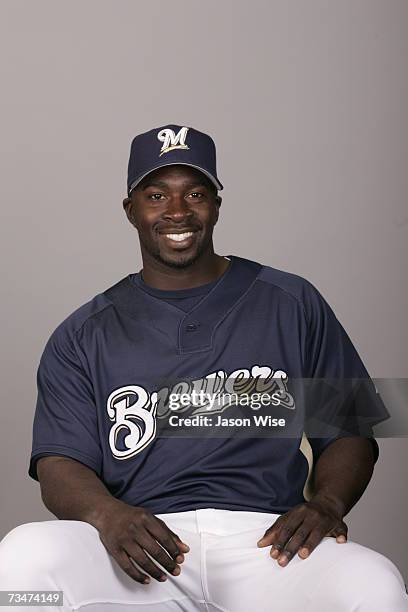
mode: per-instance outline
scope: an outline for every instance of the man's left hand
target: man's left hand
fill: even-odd
[[[334,505],[317,497],[308,502],[300,504],[278,518],[272,526],[266,530],[265,534],[258,542],[258,548],[272,545],[270,554],[281,566],[285,567],[297,553],[301,559],[307,558],[325,536],[336,537],[337,543],[345,543],[347,539],[348,528],[342,519],[341,515]]]

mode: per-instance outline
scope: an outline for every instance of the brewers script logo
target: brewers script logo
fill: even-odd
[[[166,153],[175,149],[190,149],[185,143],[186,136],[189,128],[187,127],[182,127],[176,135],[173,130],[169,128],[162,129],[158,134],[157,137],[159,141],[163,142],[163,145],[161,149],[160,156]]]
[[[222,369],[198,379],[190,381],[179,381],[171,387],[164,387],[150,394],[142,385],[131,385],[118,388],[109,395],[106,406],[109,419],[113,422],[109,436],[109,444],[114,457],[121,460],[130,458],[144,450],[155,439],[157,419],[167,419],[176,408],[172,406],[173,399],[188,395],[192,397],[196,394],[205,399],[191,412],[191,416],[223,413],[230,405],[236,405],[236,400],[230,397],[249,397],[253,394],[273,394],[279,405],[292,410],[295,406],[294,398],[287,389],[288,375],[282,370],[273,370],[268,366],[253,365],[250,369],[244,368],[238,369],[228,374]],[[177,412],[189,410],[198,404],[188,402],[177,407]]]

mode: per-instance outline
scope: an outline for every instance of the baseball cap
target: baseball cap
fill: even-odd
[[[223,186],[218,179],[216,171],[216,148],[213,139],[208,135],[191,127],[169,124],[138,135],[132,140],[128,168],[127,189],[129,194],[147,174],[161,167],[178,164],[187,165],[197,169],[206,175],[209,180],[215,185],[218,190],[222,190]]]

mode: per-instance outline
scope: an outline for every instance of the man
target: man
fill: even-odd
[[[206,134],[186,126],[166,125],[137,136],[132,142],[128,172],[128,195],[122,204],[139,237],[144,269],[132,273],[76,310],[53,332],[43,352],[38,371],[38,395],[29,475],[40,481],[43,502],[59,520],[18,526],[5,537],[0,547],[0,587],[4,589],[64,591],[64,610],[105,611],[143,610],[228,612],[310,610],[403,612],[408,606],[403,579],[394,564],[381,554],[347,540],[347,527],[343,519],[367,488],[379,450],[370,426],[384,418],[385,409],[352,343],[319,291],[304,278],[237,256],[220,256],[214,252],[213,233],[221,208],[214,141]]]

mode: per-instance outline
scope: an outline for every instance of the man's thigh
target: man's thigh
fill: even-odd
[[[306,612],[350,612],[356,610],[363,612],[408,612],[408,601],[403,580],[396,566],[384,556],[368,548],[351,541],[343,544],[337,543],[334,538],[326,537],[306,560],[296,555],[286,567],[281,567],[270,555],[270,547],[258,548],[256,544],[265,531],[257,528],[242,533],[224,536],[215,536],[211,534],[202,534],[206,573],[204,583],[208,600],[229,612],[247,612],[252,609],[261,612],[292,612],[297,609]]]
[[[167,574],[167,581],[159,582],[152,578],[148,585],[138,583],[128,576],[107,551],[99,538],[97,530],[89,524],[81,521],[52,520],[25,524],[17,527],[7,534],[0,544],[0,590],[63,590],[65,607],[60,612],[76,610],[107,612],[129,611],[129,604],[137,604],[138,612],[208,612],[203,600],[200,579],[200,537],[191,533],[181,535],[191,543],[192,550],[182,568],[182,573],[176,577]]]
[[[408,606],[402,578],[394,564],[383,555],[350,541],[345,544],[337,544],[334,538],[325,538],[308,559],[303,560],[296,556],[284,569],[269,555],[270,547],[258,548],[256,543],[270,524],[259,524],[261,517],[255,517],[257,524],[256,528],[222,535],[195,529],[195,518],[191,512],[185,516],[159,515],[190,547],[190,552],[186,554],[180,575],[175,577],[168,574],[168,581],[160,583],[152,579],[150,585],[141,585],[129,577],[108,553],[100,540],[97,530],[87,523],[76,521],[48,521],[23,525],[12,530],[0,544],[0,590],[63,590],[66,606],[60,611],[105,612],[125,612],[131,604],[137,604],[138,612],[247,612],[253,610],[260,612],[291,612],[299,608],[304,612],[346,612],[354,610],[374,612],[403,612],[408,610]]]

